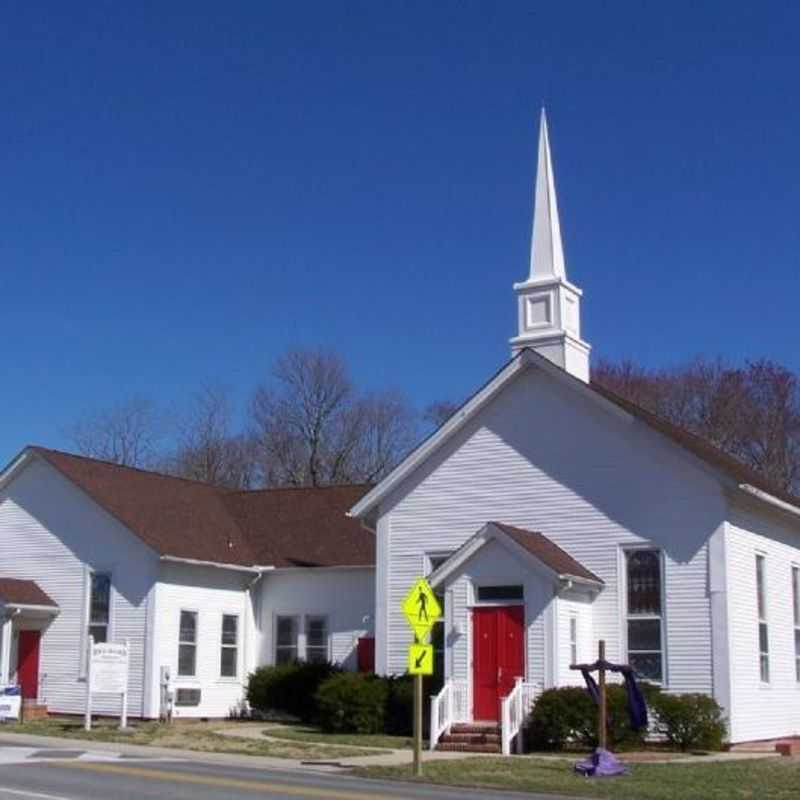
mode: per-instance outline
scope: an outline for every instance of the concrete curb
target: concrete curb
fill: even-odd
[[[255,768],[266,768],[290,772],[299,771],[340,772],[345,768],[339,766],[332,766],[334,762],[317,764],[300,760],[227,753],[220,753],[145,745],[140,745],[60,737],[41,736],[28,734],[4,733],[0,729],[0,744],[49,748],[78,749],[97,752],[111,752],[144,758],[158,758]]]

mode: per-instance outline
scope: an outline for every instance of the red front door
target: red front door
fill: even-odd
[[[22,697],[28,699],[38,699],[39,667],[40,631],[23,630],[19,632],[18,645],[18,658],[17,681],[21,688]]]
[[[501,698],[509,694],[514,685],[515,678],[524,676],[524,610],[522,605],[513,606],[474,608],[473,613],[473,719],[499,721]]]

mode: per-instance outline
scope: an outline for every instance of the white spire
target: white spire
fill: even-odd
[[[588,382],[590,346],[581,338],[580,304],[582,291],[567,281],[556,195],[546,116],[543,108],[541,115],[529,278],[524,282],[513,285],[518,299],[518,333],[511,341],[512,355],[524,348],[531,348],[579,379]]]
[[[550,277],[566,278],[563,248],[553,171],[545,109],[542,108],[540,120],[537,173],[535,192],[529,281]]]

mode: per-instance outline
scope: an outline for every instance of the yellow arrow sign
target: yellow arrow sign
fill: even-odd
[[[434,653],[432,645],[418,644],[413,644],[409,646],[408,657],[408,673],[414,675],[433,675],[433,657]]]
[[[442,616],[442,610],[429,584],[424,578],[420,578],[416,582],[403,601],[401,607],[417,638],[421,639],[429,633],[433,626]]]

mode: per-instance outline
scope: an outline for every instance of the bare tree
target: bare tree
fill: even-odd
[[[171,474],[229,488],[244,489],[253,487],[256,482],[257,469],[256,450],[253,440],[247,435],[233,432],[233,414],[228,392],[221,387],[206,387],[194,397],[193,404],[178,422],[178,446],[174,453],[167,457],[165,467]]]
[[[84,455],[131,467],[150,467],[157,457],[157,448],[162,432],[161,422],[153,404],[144,398],[135,397],[111,407],[86,416],[71,428],[69,434],[78,452]]]
[[[355,389],[344,361],[338,354],[329,351],[293,349],[278,359],[273,367],[271,384],[259,386],[254,395],[252,405],[254,434],[260,448],[264,482],[269,485],[317,485],[375,481],[387,473],[412,444],[415,437],[415,414],[399,393],[389,392],[361,395]]]
[[[429,425],[434,429],[438,429],[442,425],[458,410],[460,404],[454,401],[444,400],[433,402],[426,407],[423,413],[423,421]]]
[[[746,363],[744,367],[733,367],[720,360],[713,361],[698,359],[690,364],[672,369],[647,370],[625,362],[617,364],[602,361],[592,372],[592,380],[685,428],[704,437],[722,449],[755,469],[781,489],[800,492],[800,380],[797,375],[778,364],[767,360]]]

